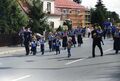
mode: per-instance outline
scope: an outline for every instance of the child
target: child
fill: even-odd
[[[37,49],[37,44],[35,40],[34,39],[31,43],[31,53],[32,51],[33,55],[36,55],[36,50],[37,52],[36,47]]]
[[[71,46],[73,45],[72,40],[71,36],[70,38],[69,36],[67,43],[67,48],[68,54],[68,58],[71,57]]]
[[[44,52],[44,47],[45,49],[44,45],[45,41],[43,35],[39,41],[40,41],[40,46],[42,54],[43,56]]]
[[[56,56],[59,52],[60,55],[60,49],[61,43],[59,39],[59,37],[56,38],[55,46],[56,52]]]

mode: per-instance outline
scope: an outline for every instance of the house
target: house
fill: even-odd
[[[55,0],[41,0],[43,3],[43,10],[45,13],[49,13],[47,14],[48,20],[48,21],[50,25],[51,28],[58,28],[61,24],[61,19],[60,21],[61,16],[61,12],[55,8]]]
[[[72,27],[82,26],[86,26],[86,25],[90,24],[90,14],[89,10],[80,4],[78,4],[71,0],[41,0],[43,3],[43,10],[46,14],[47,12],[48,21],[50,25],[51,28],[57,28],[61,25],[63,25],[63,23],[65,20],[69,20],[72,21]],[[27,9],[28,11],[28,8],[27,3],[26,5],[24,1],[28,1],[26,0],[20,0],[23,4],[22,8],[26,11]]]
[[[78,4],[71,0],[55,0],[55,8],[61,11],[61,21],[65,22],[63,21],[68,20],[72,21],[72,26],[74,27],[81,26],[85,26],[90,24],[90,14],[89,9],[86,8],[80,4]]]

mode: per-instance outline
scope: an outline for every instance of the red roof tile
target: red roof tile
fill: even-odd
[[[72,1],[73,0],[55,0],[55,7],[64,8],[79,9],[85,9],[85,7]]]

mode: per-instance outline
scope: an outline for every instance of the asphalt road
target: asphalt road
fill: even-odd
[[[90,57],[92,56],[91,52],[92,48],[91,49],[92,40],[87,38],[85,39],[84,40],[84,44],[80,47],[72,48],[72,54],[71,58],[67,58],[67,52],[66,50],[62,50],[60,55],[55,55],[55,52],[46,52],[42,57],[41,53],[37,53],[37,55],[35,56],[31,55],[27,56],[23,55],[25,54],[25,52],[21,52],[13,54],[6,56],[1,56],[0,59],[0,81],[120,81],[120,54],[114,54],[114,50],[112,50],[113,42],[111,39],[108,39],[104,41],[105,45],[101,45],[103,46],[104,53],[104,57],[103,55],[101,58],[100,53],[98,48],[96,48],[96,57],[94,58]]]

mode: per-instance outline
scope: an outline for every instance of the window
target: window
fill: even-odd
[[[62,10],[63,14],[68,14],[69,12],[69,10],[68,9],[64,9]]]
[[[49,2],[47,2],[47,9],[48,13],[51,13],[51,3]]]
[[[80,14],[80,10],[79,11],[78,9],[77,14]]]

